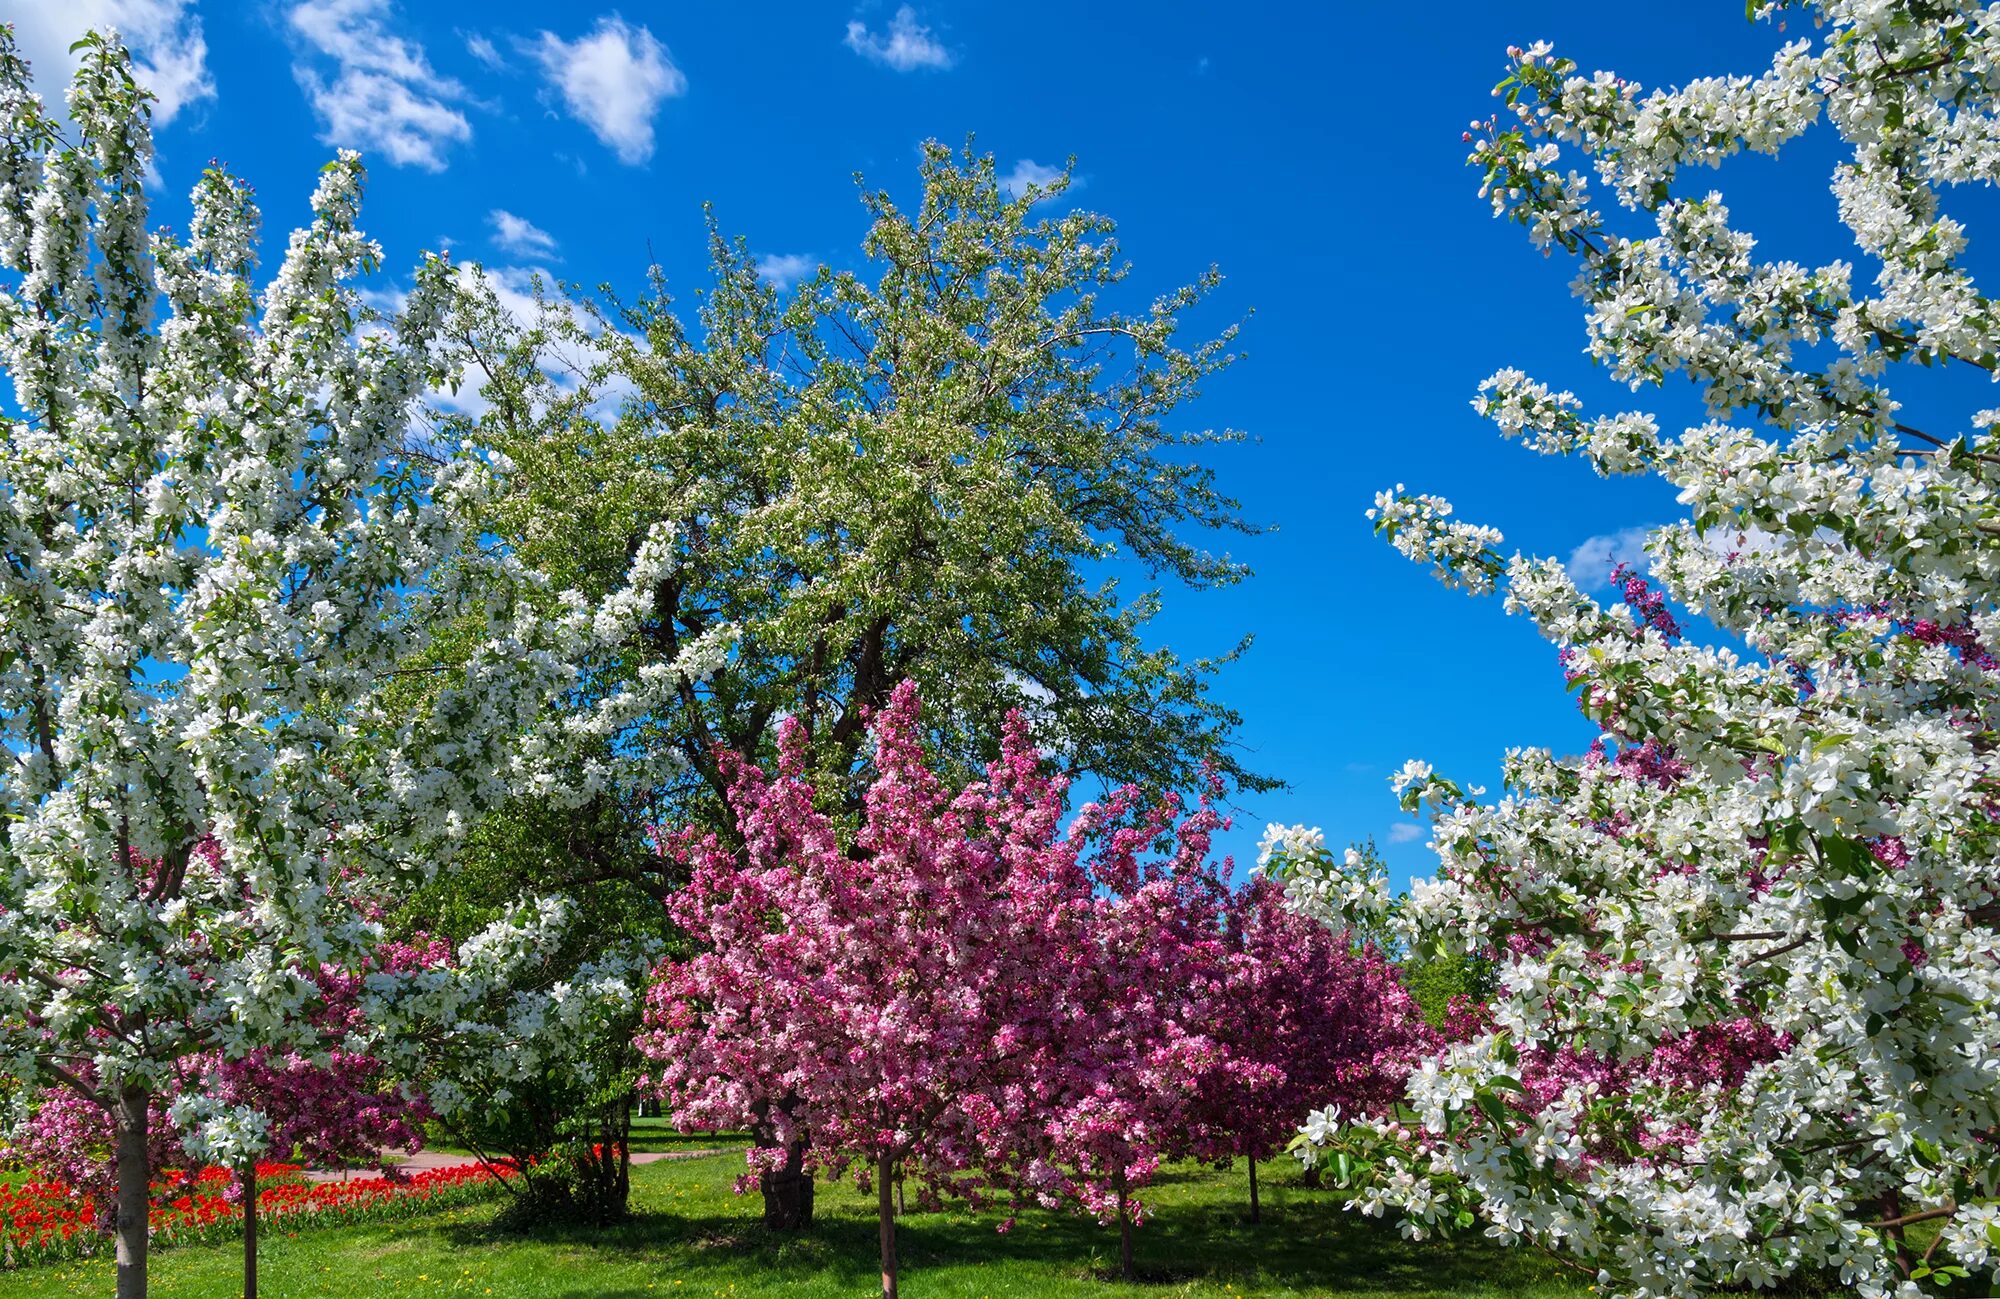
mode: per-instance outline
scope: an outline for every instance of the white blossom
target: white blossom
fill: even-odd
[[[1414,950],[1482,957],[1495,966],[1488,1030],[1442,1047],[1412,1073],[1406,1098],[1416,1125],[1312,1118],[1298,1149],[1311,1163],[1353,1155],[1352,1208],[1399,1213],[1413,1236],[1451,1229],[1462,1212],[1499,1240],[1527,1239],[1580,1258],[1610,1295],[1677,1296],[1825,1271],[1859,1295],[1916,1296],[1891,1230],[1899,1221],[1938,1221],[1931,1267],[1984,1268],[2000,1253],[2000,1153],[2000,764],[1990,738],[2000,721],[2000,478],[1990,396],[1956,413],[1929,389],[1920,419],[1889,390],[1897,361],[2000,375],[2000,319],[1974,280],[1970,228],[1944,210],[1947,187],[2000,179],[2000,16],[1981,6],[1886,0],[1814,0],[1781,7],[1821,29],[1780,46],[1767,71],[1649,92],[1609,73],[1584,74],[1544,44],[1515,50],[1499,113],[1470,132],[1484,195],[1539,246],[1576,258],[1589,357],[1634,390],[1691,380],[1707,417],[1673,436],[1645,412],[1592,415],[1578,396],[1505,368],[1480,385],[1474,407],[1536,452],[1580,456],[1603,474],[1654,473],[1675,488],[1688,516],[1646,538],[1655,590],[1600,607],[1552,560],[1501,554],[1499,533],[1456,519],[1449,501],[1398,487],[1375,498],[1376,530],[1455,587],[1503,593],[1550,640],[1602,746],[1581,758],[1511,752],[1501,798],[1487,804],[1415,761],[1394,782],[1406,808],[1431,805],[1439,872],[1395,900],[1315,846],[1284,858],[1285,838],[1267,839],[1296,907],[1336,925],[1387,920]],[[1813,267],[1765,255],[1709,184],[1687,174],[1746,152],[1776,153],[1815,127],[1838,138],[1832,193],[1858,255]],[[1756,1040],[1730,1068],[1681,1079],[1663,1063],[1703,1035],[1742,1030]],[[1730,640],[1707,646],[1684,633],[1692,613]]]

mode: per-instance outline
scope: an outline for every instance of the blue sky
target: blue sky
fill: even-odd
[[[1258,575],[1225,593],[1172,593],[1156,632],[1188,655],[1224,649],[1246,630],[1259,639],[1218,688],[1246,716],[1242,740],[1292,790],[1249,800],[1229,847],[1248,858],[1265,819],[1318,823],[1336,840],[1375,835],[1400,881],[1429,869],[1419,827],[1397,813],[1385,780],[1408,757],[1423,757],[1460,779],[1493,785],[1506,746],[1539,743],[1574,752],[1590,741],[1547,646],[1495,602],[1450,593],[1373,538],[1363,514],[1377,489],[1399,482],[1451,497],[1462,516],[1502,527],[1511,547],[1562,557],[1678,515],[1660,483],[1598,480],[1582,465],[1544,459],[1502,442],[1466,404],[1482,377],[1511,363],[1609,410],[1637,403],[1670,421],[1696,418],[1683,393],[1629,395],[1588,365],[1567,265],[1545,261],[1478,199],[1459,133],[1489,111],[1507,45],[1548,38],[1573,59],[1653,85],[1764,67],[1782,36],[1744,20],[1741,0],[1629,0],[1592,7],[1519,0],[1350,5],[1099,0],[1044,3],[568,5],[391,0],[29,0],[8,7],[50,87],[82,27],[109,20],[126,31],[162,96],[160,220],[174,224],[198,167],[216,157],[257,186],[275,259],[285,230],[302,221],[317,167],[337,145],[361,148],[372,170],[366,223],[396,269],[440,244],[495,268],[635,287],[650,255],[691,288],[704,265],[703,202],[780,274],[822,260],[852,262],[864,224],[851,176],[909,194],[919,140],[976,138],[1010,175],[1078,159],[1076,202],[1116,217],[1141,296],[1187,281],[1214,262],[1227,277],[1206,320],[1217,327],[1251,310],[1242,364],[1213,384],[1190,422],[1241,427],[1258,440],[1218,457],[1224,481],[1273,532],[1232,546]],[[1846,254],[1825,183],[1832,154],[1821,140],[1785,164],[1734,162],[1716,181],[1752,230],[1786,219],[1784,254],[1817,261]]]

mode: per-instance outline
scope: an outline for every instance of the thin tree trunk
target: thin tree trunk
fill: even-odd
[[[119,1095],[116,1113],[116,1173],[118,1201],[115,1221],[116,1299],[147,1299],[148,1207],[150,1172],[148,1150],[148,1093],[142,1088],[127,1085]]]
[[[1117,1209],[1120,1232],[1121,1277],[1128,1281],[1135,1280],[1135,1273],[1132,1226],[1128,1210],[1128,1194],[1122,1169],[1117,1178]]]
[[[258,1188],[255,1159],[245,1163],[240,1176],[242,1189],[244,1222],[243,1233],[243,1299],[257,1299],[257,1270]]]
[[[630,1145],[632,1122],[632,1104],[629,1095],[620,1104],[617,1135],[619,1164],[615,1196],[620,1218],[624,1215],[629,1204],[631,1159]]]
[[[895,1226],[895,1211],[891,1183],[894,1172],[891,1157],[885,1152],[878,1156],[877,1180],[879,1232],[882,1290],[883,1299],[897,1299],[897,1268]]]
[[[1249,1219],[1253,1224],[1261,1221],[1257,1164],[1256,1156],[1253,1151],[1247,1159],[1248,1167],[1249,1192],[1250,1206]]]

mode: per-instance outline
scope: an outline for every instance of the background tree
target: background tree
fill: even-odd
[[[545,798],[519,798],[473,827],[452,871],[416,891],[389,917],[390,928],[456,946],[508,914],[525,882],[560,893],[573,916],[558,941],[523,972],[524,985],[545,988],[572,981],[585,969],[630,969],[632,996],[603,1006],[533,1069],[494,1083],[495,1091],[438,1123],[452,1140],[497,1163],[527,1171],[506,1187],[511,1197],[501,1223],[515,1228],[550,1222],[604,1223],[622,1218],[627,1210],[634,1087],[642,1061],[633,1045],[642,1007],[637,991],[650,960],[673,932],[650,885],[657,877],[646,869],[603,853],[650,853],[645,827],[612,796],[601,794],[573,807]],[[445,1058],[418,1066],[455,1075],[466,1062]]]
[[[1195,588],[1239,581],[1246,569],[1200,548],[1203,533],[1252,531],[1197,456],[1240,435],[1180,428],[1181,409],[1232,356],[1233,329],[1190,344],[1184,321],[1217,283],[1213,273],[1133,314],[1109,306],[1127,278],[1107,219],[1086,213],[1036,216],[1067,182],[1008,198],[989,159],[927,146],[919,207],[906,213],[885,193],[863,194],[870,223],[858,272],[825,270],[786,297],[761,280],[743,244],[712,237],[713,281],[685,313],[657,274],[635,301],[547,297],[529,320],[509,316],[492,295],[454,318],[450,332],[479,400],[438,420],[439,439],[498,449],[513,468],[486,525],[567,589],[607,592],[657,525],[672,525],[677,569],[658,588],[645,642],[595,678],[603,686],[635,681],[728,628],[736,639],[719,672],[657,701],[617,742],[632,778],[606,795],[620,812],[590,822],[608,835],[554,866],[550,888],[597,881],[611,861],[657,896],[675,887],[672,861],[634,859],[633,822],[729,824],[720,751],[771,763],[778,718],[797,718],[809,739],[811,780],[828,806],[851,820],[861,811],[866,720],[901,679],[915,680],[927,701],[927,746],[958,780],[981,772],[1010,709],[1027,712],[1070,774],[1168,789],[1192,781],[1205,764],[1250,789],[1273,783],[1244,767],[1229,738],[1237,717],[1207,694],[1220,658],[1184,662],[1142,635],[1159,599],[1099,576],[1112,563]],[[781,1169],[773,1222],[805,1220],[804,1184]]]
[[[1504,369],[1480,387],[1477,409],[1538,451],[1582,456],[1602,473],[1654,473],[1677,489],[1690,517],[1647,538],[1657,589],[1628,577],[1609,608],[1587,597],[1558,562],[1500,554],[1498,532],[1453,519],[1448,502],[1396,488],[1377,497],[1375,525],[1404,553],[1536,620],[1603,741],[1576,758],[1530,749],[1506,757],[1507,799],[1487,805],[1417,761],[1397,779],[1407,807],[1432,806],[1441,871],[1400,907],[1412,948],[1494,960],[1496,984],[1478,1024],[1419,1065],[1407,1088],[1412,1122],[1309,1126],[1308,1150],[1337,1161],[1364,1211],[1398,1210],[1417,1233],[1485,1220],[1489,1234],[1546,1244],[1620,1295],[1684,1295],[1802,1276],[1863,1295],[1908,1297],[1992,1264],[2000,1244],[2000,826],[1994,737],[2000,722],[2000,488],[1990,409],[1958,409],[1933,385],[1920,416],[1890,395],[1898,361],[1991,374],[2000,367],[2000,325],[1967,257],[1968,229],[1945,212],[1950,186],[2000,179],[1999,34],[1986,11],[1960,4],[1824,2],[1762,6],[1806,18],[1760,76],[1715,78],[1652,94],[1606,72],[1587,77],[1544,45],[1513,51],[1501,115],[1468,133],[1486,197],[1540,246],[1576,259],[1591,355],[1633,388],[1692,379],[1710,418],[1671,436],[1647,413],[1587,415],[1579,398]],[[1814,268],[1763,258],[1704,178],[1691,190],[1684,171],[1747,150],[1784,152],[1818,123],[1840,150],[1831,189],[1873,282],[1842,260]],[[1341,914],[1384,909],[1387,890],[1307,844],[1292,875],[1300,903]],[[1694,612],[1730,639],[1701,645],[1671,609]],[[1599,206],[1591,174],[1623,209]]]

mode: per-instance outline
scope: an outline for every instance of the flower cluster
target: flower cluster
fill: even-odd
[[[1538,452],[1581,455],[1603,473],[1655,473],[1677,488],[1690,517],[1648,537],[1653,583],[1621,574],[1622,604],[1600,608],[1553,561],[1501,556],[1432,498],[1390,493],[1375,516],[1402,549],[1473,590],[1498,588],[1558,646],[1566,675],[1604,739],[1585,755],[1508,754],[1505,798],[1488,804],[1425,769],[1401,793],[1432,808],[1440,871],[1392,909],[1411,944],[1492,962],[1498,987],[1484,1007],[1462,1008],[1408,1084],[1405,1114],[1346,1123],[1322,1114],[1303,1136],[1306,1157],[1333,1164],[1363,1211],[1400,1213],[1413,1235],[1474,1225],[1570,1255],[1617,1295],[1665,1296],[1814,1275],[1866,1296],[1906,1295],[1991,1263],[2000,1154],[2000,787],[1991,738],[2000,719],[2000,490],[1988,410],[1925,429],[1888,392],[1895,361],[2000,372],[2000,321],[1967,269],[1965,228],[1939,206],[1947,187],[2000,176],[2000,26],[1983,7],[1890,0],[1801,0],[1761,9],[1806,11],[1824,34],[1782,45],[1764,75],[1707,79],[1649,94],[1610,74],[1585,75],[1544,45],[1514,51],[1500,114],[1467,132],[1487,197],[1536,242],[1577,259],[1592,356],[1634,389],[1685,376],[1704,397],[1708,419],[1670,439],[1645,415],[1587,416],[1581,399],[1505,370],[1482,386],[1474,406]],[[1832,182],[1841,217],[1875,276],[1761,258],[1716,193],[1684,191],[1682,175],[1744,151],[1776,152],[1820,123],[1844,150]],[[1337,925],[1380,909],[1379,892],[1310,850],[1292,870],[1295,904]],[[1676,608],[1723,630],[1728,647],[1691,642]]]

